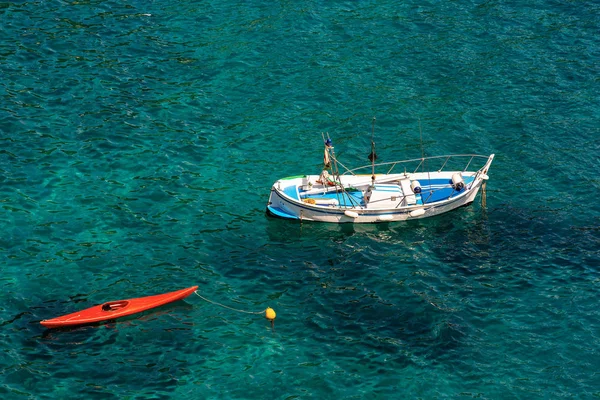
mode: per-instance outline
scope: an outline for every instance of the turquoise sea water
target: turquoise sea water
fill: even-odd
[[[0,358],[0,398],[86,398],[390,399],[395,398],[596,398],[600,396],[600,328],[598,292],[600,285],[600,124],[600,4],[595,1],[307,1],[16,1],[0,2]],[[426,155],[457,153],[495,154],[484,208],[478,199],[473,205],[432,219],[367,226],[296,223],[268,218],[264,212],[271,184],[280,177],[319,172],[322,159],[321,131],[331,134],[340,160],[352,166],[367,164],[372,117],[376,117],[375,135],[380,162],[421,156],[419,121]],[[126,321],[62,331],[45,330],[38,322],[107,301],[166,292],[198,284],[200,295],[233,308],[256,312],[272,306],[277,313],[274,331],[262,316],[236,312],[193,297]]]

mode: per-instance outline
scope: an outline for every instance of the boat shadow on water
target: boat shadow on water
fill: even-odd
[[[376,234],[382,232],[389,232],[394,230],[394,225],[399,225],[395,223],[361,224],[325,224],[320,222],[308,221],[302,222],[298,220],[292,221],[279,218],[272,218],[268,217],[268,222],[266,228],[269,239],[273,242],[292,242],[304,238],[329,238],[336,237],[341,238],[346,237],[350,237],[357,234]],[[411,221],[411,223],[418,224],[418,221]]]
[[[397,242],[396,238],[414,236],[414,232],[425,233],[424,231],[435,232],[436,236],[447,235],[449,230],[462,224],[477,224],[477,220],[486,219],[486,210],[479,205],[468,204],[432,219],[418,219],[405,221],[382,222],[371,224],[334,224],[311,221],[290,220],[266,216],[267,221],[266,232],[271,243],[289,243],[298,241],[319,239],[328,240],[343,240],[355,236],[387,239],[391,241],[389,245]],[[470,211],[465,213],[465,209]]]

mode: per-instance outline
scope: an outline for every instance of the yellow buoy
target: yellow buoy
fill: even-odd
[[[268,307],[266,310],[266,315],[265,313],[266,318],[272,321],[276,318],[276,314],[274,310],[272,308]]]

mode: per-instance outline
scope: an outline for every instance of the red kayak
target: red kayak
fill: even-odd
[[[189,288],[163,294],[125,300],[112,301],[80,311],[40,322],[44,326],[48,328],[66,327],[94,323],[115,319],[141,312],[167,304],[185,298],[194,292],[199,286],[194,286]]]

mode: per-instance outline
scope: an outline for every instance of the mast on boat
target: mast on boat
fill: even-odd
[[[338,187],[339,177],[339,171],[333,145],[328,133],[327,132],[327,137],[325,140],[325,136],[326,135],[322,134],[325,146],[324,151],[324,164],[323,171],[321,174],[320,179],[323,185],[327,186],[329,177],[327,170],[330,169],[333,183]]]

